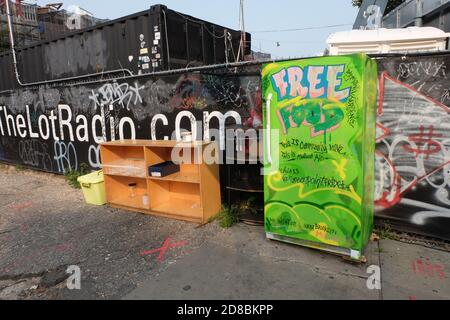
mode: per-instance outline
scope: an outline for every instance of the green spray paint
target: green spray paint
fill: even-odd
[[[270,141],[271,156],[278,155],[279,167],[274,169],[265,168],[271,172],[265,176],[265,224],[267,233],[290,239],[302,240],[310,244],[321,244],[331,247],[350,249],[361,252],[367,244],[373,226],[373,208],[375,128],[377,85],[377,67],[375,62],[362,54],[346,56],[325,57],[265,64],[262,71],[263,93],[265,100],[271,93],[270,110],[270,123],[271,129],[279,130],[280,142]],[[268,146],[266,138],[265,156],[267,161]]]

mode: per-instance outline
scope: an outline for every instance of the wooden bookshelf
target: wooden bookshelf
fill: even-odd
[[[105,185],[108,204],[113,207],[139,212],[200,223],[206,223],[208,219],[218,213],[221,208],[221,202],[218,164],[211,165],[205,164],[202,156],[205,148],[212,143],[198,142],[190,143],[171,141],[131,140],[121,140],[101,143],[101,156],[105,180]],[[153,177],[149,175],[148,167],[167,161],[171,161],[173,151],[183,160],[180,164],[180,171],[165,177]],[[148,196],[148,205],[143,200],[144,194]],[[135,184],[131,191],[129,184]]]

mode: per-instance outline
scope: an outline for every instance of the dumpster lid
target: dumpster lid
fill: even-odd
[[[103,171],[101,170],[99,171],[93,172],[89,174],[82,176],[78,177],[77,181],[80,183],[91,184],[95,184],[100,183],[104,181]]]

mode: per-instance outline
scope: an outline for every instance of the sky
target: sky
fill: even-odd
[[[356,18],[358,10],[350,4],[352,0],[245,0],[245,29],[252,34],[252,49],[272,54],[273,58],[303,57],[321,54],[326,47],[326,40],[332,32],[350,30]],[[221,25],[235,29],[239,29],[239,0],[161,0],[157,1],[135,0],[124,1],[114,0],[68,0],[64,6],[77,5],[100,18],[114,19],[126,15],[145,10],[156,4],[164,4],[170,9]],[[286,32],[281,31],[275,32],[260,32],[265,31],[344,25],[344,26]],[[53,1],[32,1],[28,0],[27,2],[42,5]]]

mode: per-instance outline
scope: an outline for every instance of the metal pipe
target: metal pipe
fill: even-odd
[[[133,76],[133,74],[130,70],[126,69],[115,69],[117,70],[113,70],[96,73],[92,74],[88,74],[84,75],[71,77],[48,80],[37,82],[23,84],[22,86],[34,86],[38,85],[49,84],[59,82],[63,82],[82,79],[87,78],[98,76],[100,76],[117,73],[117,74],[126,72],[130,75],[128,76]],[[121,77],[117,77],[120,78],[128,78],[125,76]]]
[[[167,19],[165,10],[164,9],[162,10],[164,17],[165,35],[166,42],[167,58],[168,69],[170,70],[171,68],[170,56],[169,41],[168,36],[167,23]]]
[[[227,63],[201,66],[191,67],[176,69],[160,71],[138,75],[134,75],[121,78],[119,78],[123,80],[132,79],[137,79],[146,77],[151,76],[163,76],[167,75],[180,74],[188,72],[197,72],[217,69],[226,68],[232,68],[248,66],[259,65],[263,63],[275,62],[280,61],[287,61],[285,60],[276,60],[268,61],[249,61],[233,63]],[[85,83],[91,83],[112,81],[115,79],[110,79],[108,80],[100,80],[88,82],[82,82]]]
[[[113,78],[88,81],[82,81],[69,84],[72,85],[85,84],[103,83],[112,81],[133,79],[137,79],[150,76],[162,76],[167,75],[180,74],[188,72],[197,72],[216,69],[227,68],[232,68],[248,66],[259,65],[266,63],[280,61],[286,61],[284,60],[278,60],[268,61],[250,61],[234,63],[230,63],[210,65],[177,69],[168,70],[138,75],[133,75]],[[84,77],[89,77],[89,75],[83,76],[59,80],[45,81],[27,85],[28,86],[45,85],[53,83],[63,82],[67,81],[80,79]],[[15,90],[3,90],[5,91],[0,91],[0,93],[12,92]],[[116,70],[108,73],[114,72],[117,73],[121,72]],[[98,76],[98,74],[92,74],[91,76]]]
[[[270,63],[283,62],[293,60],[302,60],[308,58],[294,58],[290,59],[275,59],[260,61],[248,61],[233,63],[228,63],[209,65],[161,71],[139,75],[133,75],[121,77],[106,79],[87,81],[71,83],[71,85],[86,84],[84,85],[90,84],[103,83],[112,81],[133,79],[137,79],[152,76],[161,76],[179,74],[190,72],[198,72],[225,68],[229,69],[233,68],[251,66],[260,66],[263,64]],[[405,57],[410,55],[402,53],[391,53],[389,54],[370,54],[369,57],[376,59],[384,57]],[[434,56],[441,55],[446,52],[450,54],[450,51],[445,51],[443,52],[426,52],[413,54],[416,56]],[[64,82],[62,81],[55,80],[53,81],[45,81],[40,84],[46,84],[60,82]],[[86,76],[70,78],[62,79],[65,81],[79,79]],[[5,93],[11,93],[15,90],[5,90],[0,92],[0,94]],[[99,74],[91,75],[92,77]],[[111,71],[110,73],[115,71]]]
[[[256,66],[268,63],[282,62],[294,60],[302,60],[308,58],[303,58],[275,59],[270,60],[258,61],[247,61],[231,63],[225,63],[219,64],[190,67],[185,68],[160,71],[138,75],[131,74],[130,76],[119,77],[115,78],[86,81],[71,83],[71,85],[86,84],[102,83],[119,80],[137,79],[152,76],[162,76],[167,75],[182,74],[188,72],[198,72],[224,68],[228,69],[235,68],[250,66]],[[98,74],[91,74],[93,75],[82,76],[63,79],[57,80],[38,82],[33,84],[29,84],[28,86],[34,85],[47,84],[72,80],[80,79],[86,77],[100,75]],[[104,72],[109,73],[115,72],[119,74],[120,70],[114,70],[116,71]],[[0,93],[6,92],[10,92],[12,90],[7,90],[3,91],[0,91]]]
[[[416,0],[416,9],[415,26],[418,27],[422,27],[423,25],[423,0]]]
[[[9,0],[5,0],[6,6],[6,12],[8,25],[10,42],[11,51],[13,59],[13,64],[15,75],[17,81],[20,86],[24,86],[25,85],[21,82],[18,70],[17,63],[17,59],[15,49],[15,48],[12,19],[12,14],[10,10]]]
[[[272,59],[261,61],[248,61],[233,63],[227,63],[201,66],[161,71],[139,75],[133,75],[127,76],[108,79],[95,80],[91,81],[85,81],[71,84],[71,85],[84,84],[88,84],[101,83],[119,80],[137,79],[152,76],[160,76],[169,75],[180,74],[188,72],[198,72],[211,70],[225,68],[231,68],[251,66],[261,66],[262,64],[271,63],[282,62],[294,60],[302,60],[308,58],[292,58],[290,59]],[[390,53],[388,54],[369,54],[369,57],[377,59],[377,58],[388,57],[406,57],[410,54],[398,53]],[[450,53],[450,51],[446,51],[442,52],[429,52],[417,53],[413,56],[434,56],[441,55],[444,53]],[[14,92],[14,90],[5,90],[0,92],[0,94],[8,92]],[[47,81],[42,84],[51,83]],[[54,82],[61,82],[56,80]]]
[[[227,29],[224,29],[224,40],[225,52],[226,64],[230,63],[229,62],[229,57],[228,46],[228,42]]]
[[[244,0],[241,0],[240,3],[240,21],[241,39],[240,46],[238,55],[238,59],[240,59],[240,56],[241,53],[242,55],[242,61],[243,61],[245,57],[246,37],[245,25],[244,8]]]

